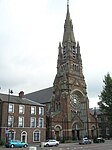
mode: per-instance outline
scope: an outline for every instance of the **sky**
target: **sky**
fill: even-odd
[[[62,42],[64,29],[64,24],[66,16],[67,8],[67,0],[0,0],[0,88],[1,86],[0,92],[7,94],[9,89],[13,90],[13,94],[17,96],[20,91],[24,91],[25,94],[29,93],[53,86],[53,82],[57,71],[56,66],[57,68],[58,48],[59,42]],[[112,10],[111,8],[112,4],[112,0],[69,0],[69,5],[70,15],[72,20],[74,33],[76,41],[79,41],[80,45],[82,61],[83,65],[83,72],[87,86],[87,91],[90,102],[90,107],[96,107],[99,99],[98,96],[101,92],[103,87],[103,81],[104,77],[108,72],[112,75],[112,63],[111,59],[112,49]]]

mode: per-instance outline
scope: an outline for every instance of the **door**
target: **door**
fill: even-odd
[[[21,134],[21,140],[22,142],[26,142],[27,144],[27,132],[25,131],[24,130]]]

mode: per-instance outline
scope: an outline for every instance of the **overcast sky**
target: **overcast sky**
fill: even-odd
[[[66,16],[67,8],[67,0],[0,0],[0,84],[1,88],[0,92],[3,93],[8,94],[8,89],[12,89],[16,96],[22,89],[25,93],[25,94],[43,89],[52,86],[56,74],[56,70],[58,54],[58,48],[59,42],[62,42],[63,35],[64,29],[64,24]],[[71,18],[73,23],[74,33],[76,41],[79,41],[81,49],[81,54],[83,65],[83,71],[87,87],[88,96],[90,100],[90,107],[94,107],[97,106],[98,97],[102,89],[104,76],[108,73],[112,74],[112,0],[70,0],[69,5]]]

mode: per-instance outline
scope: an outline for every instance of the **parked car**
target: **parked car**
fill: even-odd
[[[20,148],[24,147],[24,148],[28,147],[28,143],[22,142],[18,140],[11,140],[7,143],[6,144],[5,146],[8,148]]]
[[[79,144],[91,144],[93,142],[91,140],[86,137],[84,139],[83,137],[80,141],[79,139]]]
[[[54,146],[58,146],[59,145],[59,141],[52,139],[47,140],[49,141],[43,142],[42,141],[41,146],[47,147]]]
[[[101,137],[99,137],[92,140],[94,141],[92,142],[97,143],[104,143],[105,141],[106,140]]]

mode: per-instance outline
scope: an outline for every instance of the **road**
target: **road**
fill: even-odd
[[[61,144],[57,147],[46,147],[42,148],[38,147],[38,145],[36,149],[37,150],[112,150],[112,140],[108,140],[104,143],[100,143],[96,144],[94,143],[86,145],[80,145],[76,143]],[[29,148],[14,148],[12,149],[15,150],[34,150],[32,149],[31,149],[30,145]],[[8,148],[0,147],[0,150],[13,150],[10,148]],[[31,146],[34,147],[35,147],[37,146]]]

